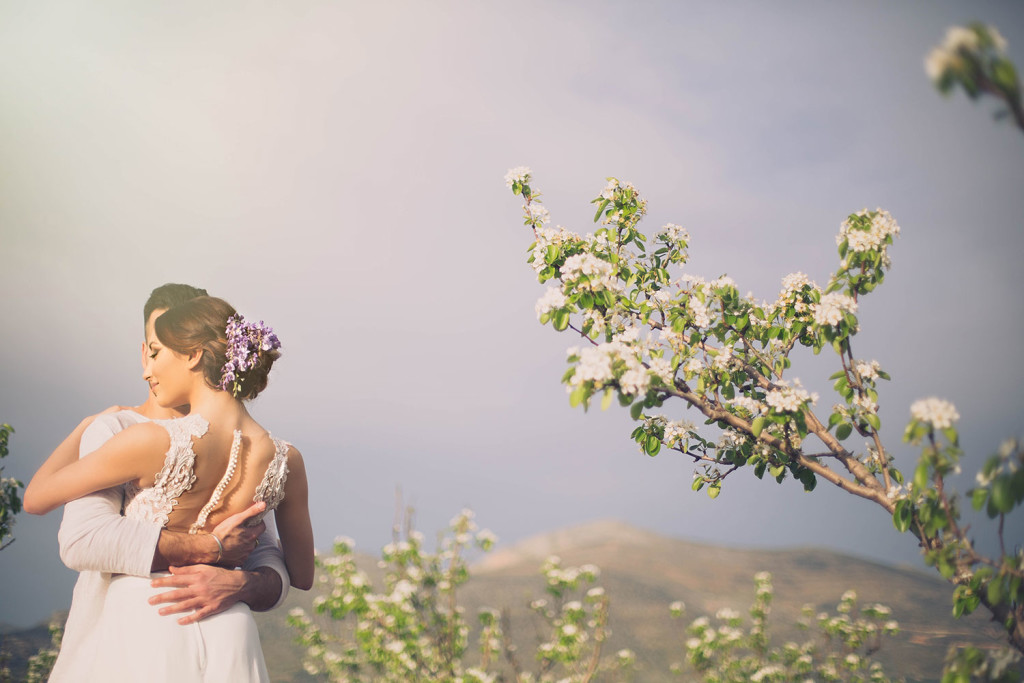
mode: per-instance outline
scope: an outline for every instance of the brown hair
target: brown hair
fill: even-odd
[[[150,317],[154,310],[163,309],[169,309],[197,297],[209,295],[205,289],[197,288],[186,284],[168,283],[153,289],[144,306],[144,323],[148,322]]]
[[[158,338],[164,345],[180,354],[202,353],[198,368],[203,374],[208,385],[219,389],[224,365],[227,361],[227,349],[226,330],[228,319],[236,313],[235,309],[223,299],[201,295],[171,308],[156,319],[155,330]],[[277,350],[258,350],[255,367],[240,373],[236,372],[236,382],[241,386],[235,397],[243,400],[253,399],[266,388],[271,367],[280,354]]]

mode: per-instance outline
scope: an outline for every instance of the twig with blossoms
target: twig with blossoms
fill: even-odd
[[[898,529],[916,534],[929,561],[960,588],[978,576],[975,567],[999,568],[999,577],[982,574],[977,586],[1007,586],[1007,593],[979,599],[1006,625],[1013,646],[1024,650],[1024,588],[1004,577],[1018,577],[1024,565],[1004,550],[999,560],[977,554],[958,521],[960,512],[943,483],[959,456],[952,426],[956,416],[940,402],[914,404],[909,441],[930,435],[910,489],[882,443],[877,382],[890,379],[878,362],[858,360],[853,349],[861,298],[883,283],[891,262],[888,250],[901,230],[891,215],[882,208],[851,213],[842,223],[836,239],[840,267],[822,290],[800,273],[787,274],[777,301],[767,305],[739,295],[735,282],[724,276],[712,281],[677,271],[686,264],[689,236],[677,226],[665,226],[651,251],[638,227],[647,205],[633,185],[611,178],[597,199],[599,229],[587,236],[545,227],[551,216],[538,210],[530,170],[521,168],[507,178],[514,193],[524,197],[524,222],[532,227],[535,239],[528,259],[540,282],[554,282],[537,305],[538,320],[560,332],[569,329],[589,340],[589,348],[568,350],[569,368],[563,377],[571,405],[587,407],[599,393],[603,409],[616,397],[641,424],[631,434],[644,452],[654,457],[663,446],[690,455],[704,470],[695,475],[693,488],[717,497],[726,478],[749,465],[759,479],[767,473],[780,483],[790,476],[812,491],[819,477],[888,511]],[[817,397],[786,377],[791,354],[799,345],[818,353],[831,346],[841,367],[830,379],[842,401],[824,421],[814,413]],[[683,440],[668,437],[670,416],[653,412],[675,398],[726,431],[716,444],[694,434]],[[999,500],[1000,516],[1024,502],[1024,478],[1011,495],[993,489],[986,501]],[[871,440],[865,454],[857,454],[843,444],[854,432]],[[826,449],[812,453],[803,445],[813,435]],[[952,446],[944,449],[933,441],[936,430],[946,435]]]

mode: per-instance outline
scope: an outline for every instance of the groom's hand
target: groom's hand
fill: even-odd
[[[158,610],[161,615],[168,615],[192,610],[192,613],[178,619],[179,624],[185,625],[226,610],[240,600],[242,591],[246,581],[246,573],[209,565],[192,565],[183,567],[169,567],[171,575],[154,579],[150,584],[154,587],[164,587],[176,589],[153,596],[149,600],[149,604],[173,603]]]
[[[223,548],[220,561],[216,564],[227,567],[234,567],[241,566],[255,547],[259,536],[267,529],[263,521],[252,527],[240,526],[247,520],[265,510],[266,504],[258,501],[245,510],[229,517],[216,526],[211,533],[220,539]]]
[[[275,570],[262,566],[253,571],[238,571],[206,565],[193,565],[184,567],[170,567],[171,576],[154,579],[150,584],[155,587],[166,587],[175,589],[150,598],[150,604],[173,603],[158,610],[162,616],[194,610],[191,614],[179,618],[178,623],[183,625],[195,622],[223,611],[240,601],[247,603],[255,612],[270,609],[281,594],[282,588],[281,576]]]

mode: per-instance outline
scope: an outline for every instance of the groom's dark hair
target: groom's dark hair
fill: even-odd
[[[205,289],[199,288],[184,284],[168,283],[153,289],[144,307],[144,323],[148,321],[150,316],[154,310],[163,309],[169,309],[198,297],[209,295]]]

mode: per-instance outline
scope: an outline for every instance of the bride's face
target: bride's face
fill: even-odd
[[[155,336],[148,344],[148,378],[152,394],[160,406],[172,408],[187,404],[194,377],[189,357],[178,353],[162,344]]]

